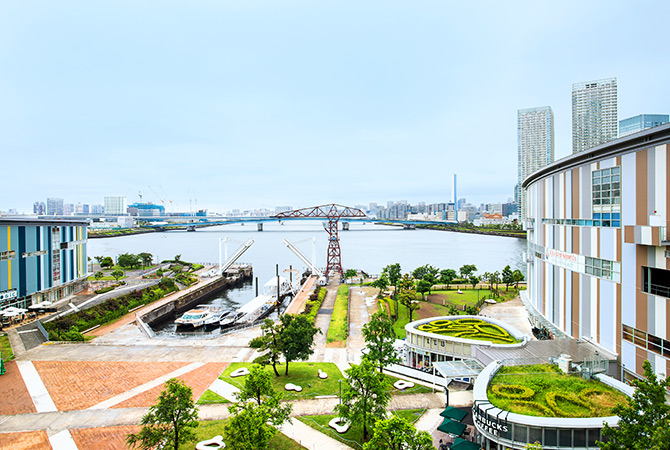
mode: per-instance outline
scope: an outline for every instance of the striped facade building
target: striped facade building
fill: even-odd
[[[642,375],[642,362],[649,359],[657,374],[670,374],[670,234],[668,230],[670,209],[670,125],[662,125],[564,158],[532,174],[522,184],[527,193],[529,215],[525,223],[528,233],[527,263],[528,267],[528,299],[531,305],[559,330],[575,338],[585,338],[618,355],[623,375],[628,378]]]
[[[13,306],[24,308],[46,300],[54,302],[82,289],[86,283],[88,273],[87,254],[87,221],[11,218],[0,218],[0,310]]]

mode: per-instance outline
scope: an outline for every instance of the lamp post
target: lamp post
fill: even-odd
[[[338,380],[339,384],[339,399],[340,405],[342,404],[341,393],[341,387],[342,379],[340,379]]]

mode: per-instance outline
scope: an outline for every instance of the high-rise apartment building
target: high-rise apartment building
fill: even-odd
[[[107,215],[125,215],[127,210],[126,197],[124,196],[105,196],[104,199],[104,213]]]
[[[573,153],[584,151],[617,138],[618,117],[617,112],[617,78],[605,79],[572,84],[572,119]]]
[[[554,115],[550,106],[541,107],[518,110],[518,181],[517,190],[524,180],[532,173],[553,162],[555,154],[554,131]],[[526,193],[520,189],[517,193],[522,219],[526,217],[527,210],[526,203]]]
[[[37,215],[45,215],[46,213],[46,204],[43,202],[34,202],[33,207],[33,213]]]
[[[47,215],[63,215],[63,198],[47,198]]]
[[[619,137],[621,137],[647,129],[662,125],[670,122],[670,117],[666,114],[643,114],[624,119],[619,122]]]

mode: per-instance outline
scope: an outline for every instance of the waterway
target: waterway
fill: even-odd
[[[258,233],[256,224],[236,224],[199,229],[195,232],[177,231],[108,238],[92,239],[88,241],[88,256],[116,256],[122,253],[134,253],[149,252],[158,260],[173,259],[178,253],[183,261],[217,263],[219,256],[219,239],[228,238],[228,254],[232,255],[239,246],[250,239],[254,239],[255,243],[238,261],[251,264],[260,285],[259,290],[276,272],[275,264],[279,264],[281,275],[288,276],[283,271],[291,266],[295,269],[304,270],[305,266],[281,241],[287,239],[296,245],[304,255],[311,259],[314,251],[318,267],[324,267],[326,263],[327,235],[320,221],[299,221],[280,224],[272,222],[264,223],[264,231]],[[343,269],[353,268],[362,270],[369,274],[379,274],[386,265],[400,262],[403,274],[425,264],[430,264],[441,269],[451,268],[457,270],[465,264],[476,264],[478,274],[502,270],[507,265],[524,273],[523,252],[527,245],[524,239],[430,230],[404,230],[398,227],[369,224],[351,223],[349,231],[339,231]],[[250,283],[239,288],[228,291],[212,302],[229,308],[243,304],[255,297],[255,287]],[[174,328],[169,326],[160,332],[172,333]]]

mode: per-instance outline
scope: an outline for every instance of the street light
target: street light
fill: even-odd
[[[338,380],[339,384],[339,396],[340,404],[342,404],[341,393],[341,387],[342,379],[340,379]]]

